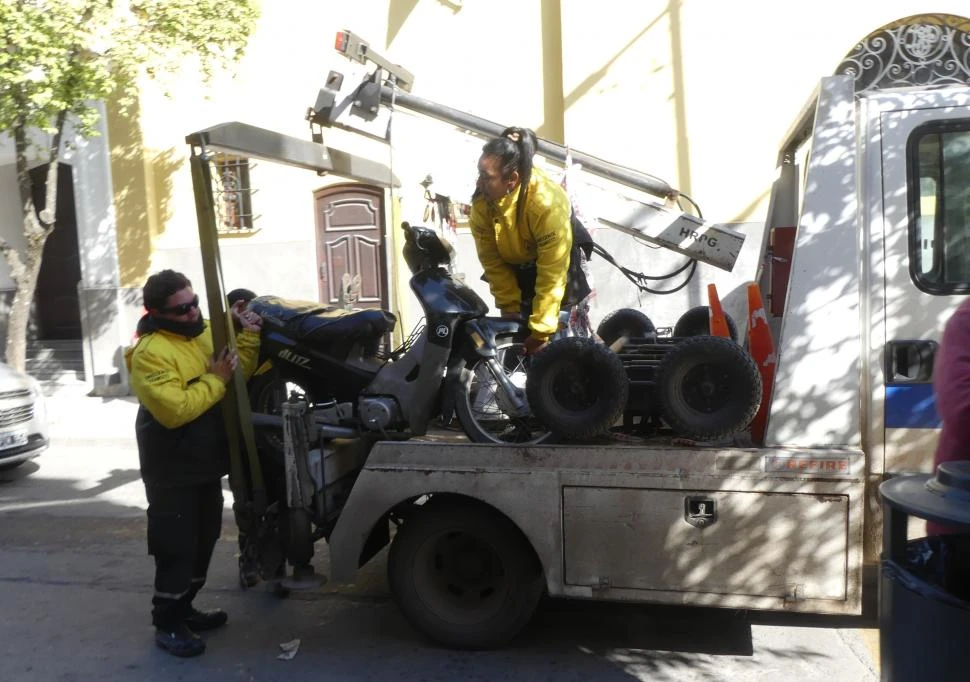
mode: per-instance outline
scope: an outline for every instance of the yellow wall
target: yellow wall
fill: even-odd
[[[140,283],[151,266],[151,252],[192,245],[196,229],[184,135],[221,121],[239,120],[299,137],[309,137],[304,113],[330,69],[343,69],[347,63],[332,50],[335,31],[348,28],[369,42],[372,48],[415,74],[414,94],[503,124],[532,126],[545,136],[586,152],[659,176],[691,196],[714,221],[763,219],[779,143],[821,76],[830,74],[858,41],[884,24],[918,13],[925,3],[908,0],[850,3],[834,0],[795,4],[774,1],[646,0],[365,0],[357,2],[288,1],[264,3],[263,17],[235,77],[221,76],[207,90],[188,76],[168,88],[175,96],[166,99],[157,85],[144,87],[137,127],[114,122],[111,129],[122,270],[125,283]],[[261,165],[256,199],[260,230],[251,242],[313,242],[312,190],[333,181]],[[326,143],[394,165],[401,180],[401,215],[406,218],[421,209],[418,177],[468,157],[443,135],[420,134],[396,144],[393,157],[384,146],[342,131],[326,131]],[[932,7],[936,12],[969,13],[964,2],[942,0]],[[143,143],[142,157],[132,149]]]

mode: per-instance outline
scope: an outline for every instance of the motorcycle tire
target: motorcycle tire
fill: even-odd
[[[706,306],[699,306],[689,310],[680,317],[674,327],[672,335],[675,337],[710,336],[710,308]],[[738,338],[737,326],[731,315],[724,313],[731,340],[736,342]]]
[[[312,404],[312,397],[307,389],[294,382],[287,380],[274,371],[269,371],[251,378],[248,385],[248,393],[252,412],[276,415],[282,415],[282,405],[292,391],[302,395]],[[282,428],[266,427],[255,428],[256,447],[271,459],[282,465],[284,448],[283,432]]]
[[[457,380],[446,385],[449,392],[448,403],[453,405],[458,421],[468,438],[474,443],[525,444],[537,444],[551,441],[552,435],[535,417],[511,418],[502,409],[496,392],[495,381],[481,357],[469,363],[462,359],[453,369],[457,376]],[[524,398],[527,368],[531,359],[523,354],[523,344],[510,337],[499,337],[496,341],[496,356],[514,385],[521,389]]]
[[[679,341],[673,349],[665,354],[658,367],[656,385],[663,419],[678,435],[695,440],[711,441],[726,438],[745,429],[756,414],[760,405],[762,389],[761,377],[756,363],[737,343],[725,338],[709,336],[693,336]]]
[[[631,308],[623,308],[614,311],[606,316],[597,327],[596,333],[608,347],[618,339],[625,336],[629,338],[643,338],[655,332],[656,328],[648,316],[639,310]]]
[[[529,403],[539,420],[550,429],[558,440],[586,440],[607,432],[622,415],[628,400],[629,382],[625,369],[619,357],[606,346],[590,338],[568,337],[550,343],[536,354],[529,369],[526,389]]]

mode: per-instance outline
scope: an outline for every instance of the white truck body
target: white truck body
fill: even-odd
[[[947,319],[970,286],[970,87],[952,87],[856,93],[849,76],[826,77],[780,150],[779,172],[763,234],[742,247],[761,250],[776,228],[798,225],[783,316],[776,322],[777,369],[764,444],[757,447],[689,447],[675,444],[615,445],[485,446],[431,441],[381,442],[371,452],[329,539],[332,579],[353,582],[357,567],[388,537],[389,519],[405,508],[418,515],[427,496],[446,496],[489,507],[513,522],[526,537],[542,566],[548,594],[584,598],[848,614],[861,612],[863,563],[877,559],[880,523],[877,487],[887,474],[930,469],[939,425],[932,402],[931,357]],[[736,282],[759,281],[770,296],[770,271],[759,266],[779,256],[741,253],[737,261],[759,267],[733,273]],[[796,160],[805,156],[804,177]]]

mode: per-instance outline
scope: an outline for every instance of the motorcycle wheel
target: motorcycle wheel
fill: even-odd
[[[498,443],[537,444],[550,441],[552,434],[533,416],[522,418],[511,418],[502,409],[497,391],[496,381],[489,371],[484,359],[477,358],[471,365],[464,364],[460,368],[459,380],[452,387],[456,415],[461,426],[470,440],[477,443]],[[521,390],[524,398],[529,358],[522,354],[523,344],[508,337],[497,340],[496,357],[513,384]]]
[[[657,371],[657,386],[663,419],[678,435],[697,440],[717,440],[728,437],[746,428],[757,412],[760,405],[762,386],[758,367],[749,354],[733,341],[720,337],[696,336],[683,339],[661,361]]]
[[[249,382],[248,391],[252,412],[275,415],[282,415],[282,405],[290,394],[294,392],[306,398],[308,403],[312,405],[312,396],[308,390],[296,383],[288,380],[272,370],[263,374],[255,376]],[[260,427],[255,430],[257,447],[281,465],[283,461],[284,443],[282,428]]]
[[[565,440],[584,440],[606,433],[621,416],[627,404],[629,389],[629,380],[620,357],[604,345],[592,339],[579,337],[569,337],[553,341],[537,353],[528,373],[527,395],[533,410],[541,421],[548,426],[556,437]]]

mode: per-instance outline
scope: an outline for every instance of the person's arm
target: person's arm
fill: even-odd
[[[937,408],[943,420],[955,428],[970,423],[970,308],[965,309],[961,307],[952,317],[946,326],[940,349],[934,369],[934,388],[937,395]]]
[[[172,429],[182,426],[196,419],[220,401],[226,393],[225,381],[217,374],[208,371],[187,385],[183,385],[183,380],[179,375],[172,360],[146,350],[134,354],[130,373],[132,390],[142,404],[162,426]]]
[[[521,307],[521,293],[513,270],[502,258],[496,245],[494,227],[488,220],[480,204],[476,202],[473,206],[469,221],[476,248],[477,254],[497,307],[503,313],[518,313]]]
[[[260,344],[260,334],[258,330],[243,330],[236,337],[236,345],[241,367],[245,378],[249,379],[256,370],[258,360]]]
[[[535,297],[533,303],[533,311],[528,323],[533,336],[544,341],[558,330],[560,306],[565,292],[572,242],[572,235],[570,219],[571,211],[569,203],[563,192],[544,196],[537,196],[530,219],[530,229],[537,248]]]

